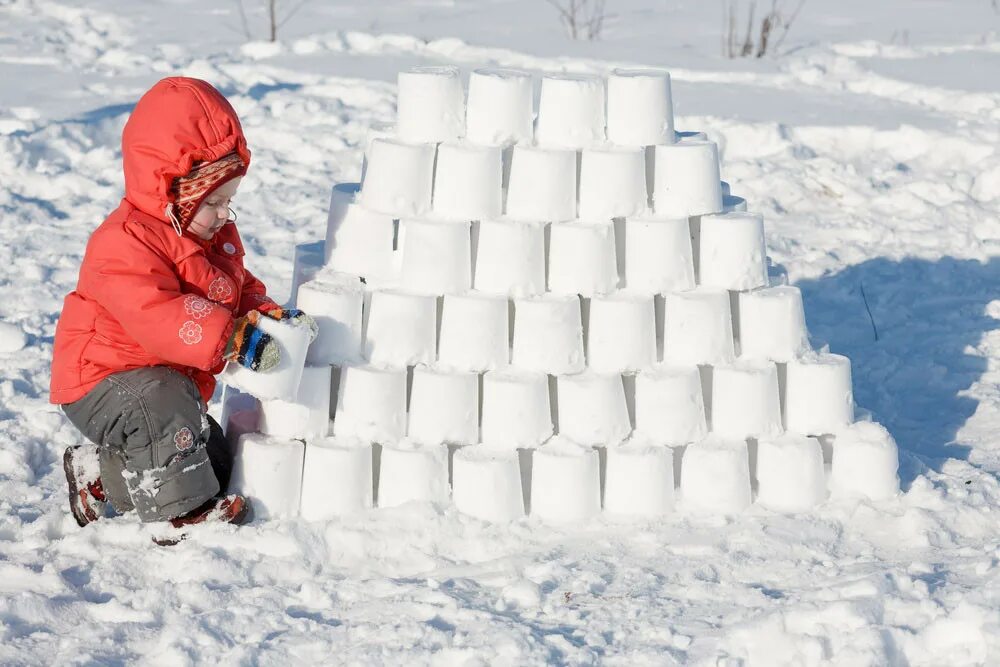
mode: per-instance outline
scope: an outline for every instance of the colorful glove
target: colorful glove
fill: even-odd
[[[310,341],[314,341],[318,334],[318,326],[314,319],[303,311],[296,309],[286,309],[279,307],[274,307],[262,312],[262,314],[273,319],[281,321],[288,321],[298,326],[307,326],[310,331]]]
[[[257,326],[261,314],[256,311],[250,311],[247,315],[236,320],[232,333],[227,342],[223,358],[230,362],[237,363],[251,370],[261,372],[274,368],[280,361],[280,349],[276,341],[272,337]]]

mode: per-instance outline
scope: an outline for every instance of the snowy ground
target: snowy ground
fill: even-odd
[[[721,10],[716,2],[609,0],[613,18],[601,43],[573,43],[563,37],[550,6],[537,0],[325,1],[309,2],[285,27],[281,44],[245,43],[235,3],[0,0],[0,321],[0,371],[0,664],[282,664],[293,663],[570,664],[946,665],[997,664],[1000,654],[1000,301],[1000,17],[989,0],[809,0],[779,59],[732,61],[719,57]],[[812,335],[854,361],[856,396],[899,440],[904,496],[888,503],[829,503],[809,516],[782,517],[757,509],[728,522],[678,517],[630,526],[602,521],[556,530],[527,519],[509,526],[484,525],[445,507],[410,507],[316,525],[287,522],[205,530],[173,549],[156,548],[136,521],[122,518],[79,530],[66,510],[60,451],[81,438],[47,399],[52,338],[63,295],[73,287],[87,236],[121,197],[119,133],[133,103],[158,77],[178,73],[204,77],[224,89],[242,116],[256,161],[237,199],[250,265],[282,300],[289,291],[292,247],[322,237],[330,184],[357,178],[366,126],[394,116],[394,73],[421,62],[601,72],[624,63],[671,68],[680,130],[705,129],[724,146],[724,177],[767,218],[770,254],[803,290]],[[258,36],[260,3],[244,0]],[[866,312],[861,289],[869,301],[878,339]]]

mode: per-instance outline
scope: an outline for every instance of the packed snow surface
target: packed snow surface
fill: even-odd
[[[346,662],[361,664],[757,664],[995,665],[1000,648],[1000,390],[1000,297],[1000,89],[1000,17],[989,0],[808,1],[776,58],[728,60],[720,56],[719,3],[617,0],[600,42],[569,41],[552,7],[536,0],[308,2],[281,29],[277,43],[246,40],[236,3],[0,0],[0,489],[0,664],[272,664]],[[559,526],[528,517],[497,525],[462,515],[449,503],[413,503],[316,522],[273,519],[242,528],[206,527],[171,549],[152,545],[151,529],[126,516],[79,530],[67,511],[60,453],[82,439],[47,398],[53,334],[64,294],[73,288],[88,234],[122,197],[119,132],[138,96],[161,76],[184,74],[208,79],[224,91],[240,114],[255,158],[235,203],[250,267],[281,301],[289,297],[294,245],[323,238],[332,183],[358,181],[368,132],[396,119],[396,72],[416,66],[521,68],[535,74],[607,75],[616,68],[669,70],[678,131],[700,131],[719,144],[723,178],[766,219],[768,254],[801,293],[813,341],[851,358],[855,399],[886,427],[898,446],[902,495],[875,501],[838,496],[803,514],[779,514],[756,505],[730,518],[706,518],[684,511],[626,524],[606,515]],[[426,207],[423,164],[409,193],[386,192],[387,203],[407,209]],[[863,426],[856,434],[859,455],[891,454],[891,440]],[[253,40],[265,37],[262,3],[244,3]],[[358,428],[403,428],[367,423],[358,404]],[[875,477],[888,468],[860,468]]]

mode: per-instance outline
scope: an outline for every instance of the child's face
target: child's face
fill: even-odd
[[[229,219],[229,208],[231,201],[237,190],[242,179],[238,177],[227,182],[214,191],[205,199],[192,219],[188,228],[193,234],[204,240],[210,240]]]

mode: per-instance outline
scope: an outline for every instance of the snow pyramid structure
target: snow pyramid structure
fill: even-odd
[[[719,148],[702,133],[675,133],[669,73],[655,70],[618,70],[606,77],[559,74],[533,80],[529,73],[487,68],[470,73],[467,96],[459,69],[422,67],[400,73],[398,119],[372,127],[365,145],[363,182],[334,185],[325,240],[297,251],[298,303],[321,322],[301,387],[286,386],[277,404],[266,380],[238,385],[261,400],[232,404],[232,436],[242,442],[244,487],[275,508],[283,495],[266,486],[278,473],[253,468],[281,460],[281,483],[290,484],[301,464],[302,518],[316,519],[413,502],[449,503],[476,519],[505,522],[529,515],[542,522],[581,522],[603,511],[616,517],[651,517],[669,513],[736,514],[753,504],[778,512],[807,512],[830,498],[886,499],[898,493],[896,444],[880,425],[855,422],[850,359],[811,347],[799,288],[769,282],[764,218],[721,181]],[[324,498],[324,480],[342,485],[344,497]],[[290,497],[274,514],[288,517],[295,503]],[[289,443],[305,441],[305,455]],[[264,435],[247,433],[255,423]]]

